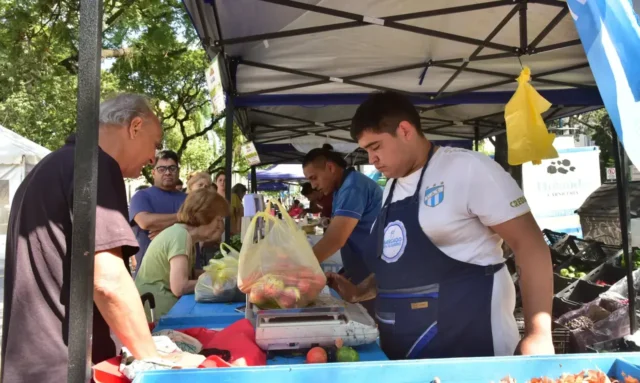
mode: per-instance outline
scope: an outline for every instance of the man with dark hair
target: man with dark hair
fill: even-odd
[[[180,179],[179,178],[176,182],[176,186],[175,189],[180,192],[183,192],[184,190],[184,184],[182,180]]]
[[[329,275],[329,283],[347,300],[355,301],[375,297],[382,349],[392,359],[463,357],[523,354],[554,354],[551,331],[552,286],[553,282],[550,252],[517,184],[498,164],[483,154],[456,148],[438,148],[423,135],[417,111],[408,99],[399,93],[374,93],[356,110],[350,133],[368,153],[370,162],[389,179],[385,189],[382,208],[372,229],[376,244],[365,259],[375,283],[357,286],[334,274]],[[504,263],[501,247],[503,240],[514,250],[518,266],[526,329],[526,336],[520,341],[514,316],[515,288]]]
[[[367,249],[365,245],[368,241],[371,227],[380,210],[382,192],[376,183],[368,177],[352,168],[348,168],[346,162],[339,153],[333,151],[331,145],[326,145],[321,148],[312,150],[303,158],[303,171],[313,188],[326,195],[333,194],[332,219],[323,237],[313,248],[315,254],[319,262],[323,262],[340,250],[344,269],[344,277],[356,284],[360,284],[370,274],[363,260]],[[364,305],[373,315],[372,301]]]
[[[141,265],[142,259],[152,239],[161,231],[177,222],[177,212],[186,198],[186,194],[176,190],[176,185],[179,174],[179,159],[175,152],[165,149],[157,154],[152,172],[154,183],[152,187],[137,192],[132,198],[129,210],[129,216],[139,244],[139,250],[135,257],[137,268]]]
[[[301,194],[309,200],[310,204],[309,209],[306,209],[307,212],[314,214],[320,213],[321,218],[331,218],[333,197],[333,194],[324,195],[324,194],[314,189],[310,183],[306,182],[307,183],[302,184]]]

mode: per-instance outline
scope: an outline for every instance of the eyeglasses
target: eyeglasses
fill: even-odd
[[[173,165],[169,166],[159,166],[154,169],[161,174],[163,174],[167,172],[168,170],[170,173],[174,173],[177,172],[178,168],[177,166]]]

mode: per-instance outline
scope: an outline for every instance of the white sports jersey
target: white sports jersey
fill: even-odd
[[[442,147],[435,152],[426,170],[419,195],[423,202],[420,206],[419,221],[423,230],[433,243],[443,252],[450,257],[460,261],[484,266],[503,262],[502,239],[488,227],[503,223],[530,212],[522,191],[513,178],[495,161],[483,154],[459,148]],[[512,355],[519,340],[518,330],[513,314],[515,307],[515,287],[505,266],[495,275],[492,300],[492,329],[496,356]],[[422,168],[417,171],[396,181],[392,202],[412,196],[416,189]],[[389,180],[384,191],[383,204],[387,197],[393,180]]]

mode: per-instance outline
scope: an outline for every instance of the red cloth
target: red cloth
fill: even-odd
[[[255,342],[255,330],[249,320],[245,319],[241,319],[222,330],[218,331],[202,328],[195,328],[178,330],[197,339],[202,343],[203,349],[214,348],[230,351],[231,355],[230,363],[232,363],[239,359],[244,358],[246,362],[247,366],[262,366],[266,365],[266,355],[258,346]]]
[[[298,206],[291,208],[288,213],[292,218],[296,218],[301,214],[305,211],[304,210],[302,207]]]
[[[245,318],[234,323],[221,331],[217,331],[204,328],[193,328],[181,330],[177,330],[195,338],[203,345],[203,349],[214,348],[228,350],[231,354],[230,363],[226,362],[217,356],[209,356],[198,368],[233,367],[229,364],[244,358],[246,366],[262,366],[266,365],[266,355],[258,346],[255,342],[255,331],[250,322]],[[115,357],[94,366],[93,369],[94,381],[97,383],[127,383],[131,382],[125,376],[120,373],[119,369],[121,358]]]

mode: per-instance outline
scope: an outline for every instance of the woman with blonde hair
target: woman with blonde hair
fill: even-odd
[[[188,176],[187,181],[187,192],[190,192],[204,188],[211,187],[212,185],[211,175],[206,172],[194,172]]]
[[[155,315],[160,317],[168,313],[182,295],[193,293],[198,277],[203,271],[194,271],[195,243],[215,240],[219,241],[224,229],[224,217],[228,216],[230,211],[229,204],[211,188],[204,188],[190,192],[177,214],[179,222],[162,231],[151,243],[144,256],[135,280],[140,295],[150,292],[154,295],[156,304]],[[147,317],[150,321],[150,313],[145,306]]]

